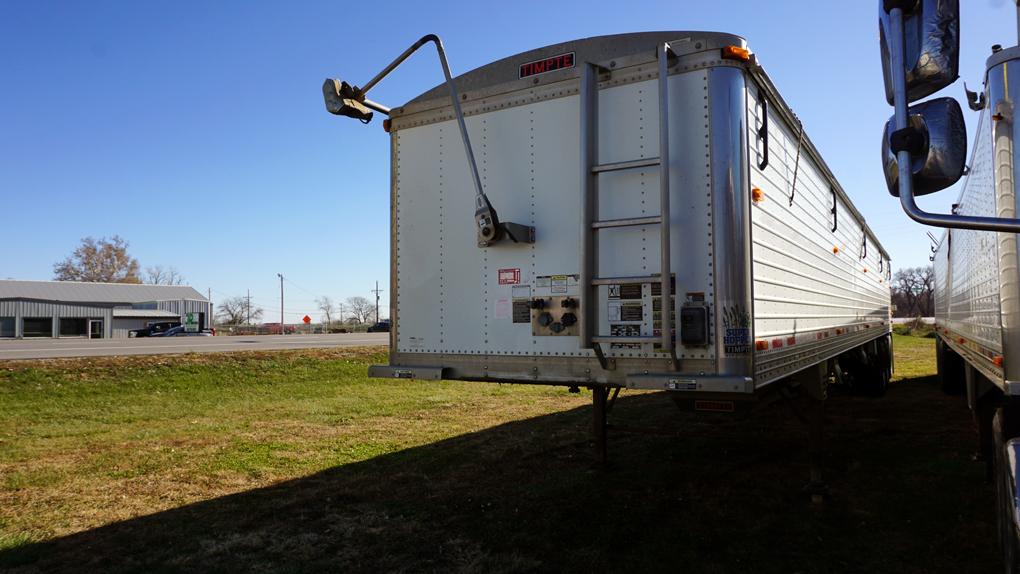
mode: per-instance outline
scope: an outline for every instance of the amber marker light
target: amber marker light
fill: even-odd
[[[750,51],[746,48],[742,48],[738,46],[730,45],[722,48],[722,58],[747,62],[750,60]]]
[[[760,203],[764,198],[764,194],[762,190],[755,186],[752,190],[752,201],[755,203]]]

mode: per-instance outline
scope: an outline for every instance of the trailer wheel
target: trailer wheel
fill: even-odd
[[[944,393],[955,396],[964,394],[966,388],[966,383],[964,371],[964,363],[961,357],[945,344],[941,337],[936,337],[936,352],[937,374],[940,387]]]
[[[892,375],[892,363],[891,348],[889,337],[885,336],[874,341],[874,345],[868,344],[851,351],[840,358],[845,362],[841,366],[844,370],[849,369],[852,376],[852,388],[863,394],[874,397],[882,397],[887,390]]]
[[[997,528],[1001,555],[1003,562],[1003,572],[1010,574],[1020,574],[1020,548],[1018,548],[1018,534],[1013,516],[1016,511],[1016,502],[1007,466],[1009,463],[1006,459],[1006,442],[1017,435],[1016,409],[1001,408],[996,410],[992,424],[994,439],[994,447],[993,464],[996,489]]]
[[[892,362],[891,335],[886,335],[876,341],[876,348],[877,352],[874,358],[873,377],[874,382],[872,394],[876,396],[881,396],[885,394],[892,376]]]

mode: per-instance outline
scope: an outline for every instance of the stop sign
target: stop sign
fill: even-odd
[[[306,324],[308,324],[311,322],[311,318],[307,315],[306,314],[303,318],[303,322]]]

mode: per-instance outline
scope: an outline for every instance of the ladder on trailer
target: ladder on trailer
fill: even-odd
[[[670,217],[668,95],[668,58],[674,55],[668,43],[657,46],[659,122],[659,157],[603,164],[598,163],[598,74],[604,67],[591,63],[584,63],[581,68],[579,96],[580,104],[581,194],[582,198],[581,253],[579,286],[583,289],[578,322],[581,347],[594,350],[604,369],[607,365],[601,344],[659,343],[668,353],[672,368],[676,368],[676,355],[672,324],[672,274],[670,268]],[[660,282],[660,336],[608,336],[595,334],[597,322],[595,313],[598,290],[602,285],[627,285],[651,283]],[[658,224],[660,231],[660,273],[644,276],[602,277],[598,269],[598,233],[604,229]],[[656,166],[660,167],[660,215],[656,216],[603,220],[598,220],[598,181],[600,174],[616,171]]]

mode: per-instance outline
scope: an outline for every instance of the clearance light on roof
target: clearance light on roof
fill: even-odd
[[[723,59],[739,60],[747,63],[750,59],[750,51],[746,48],[732,45],[723,47],[721,54]]]

